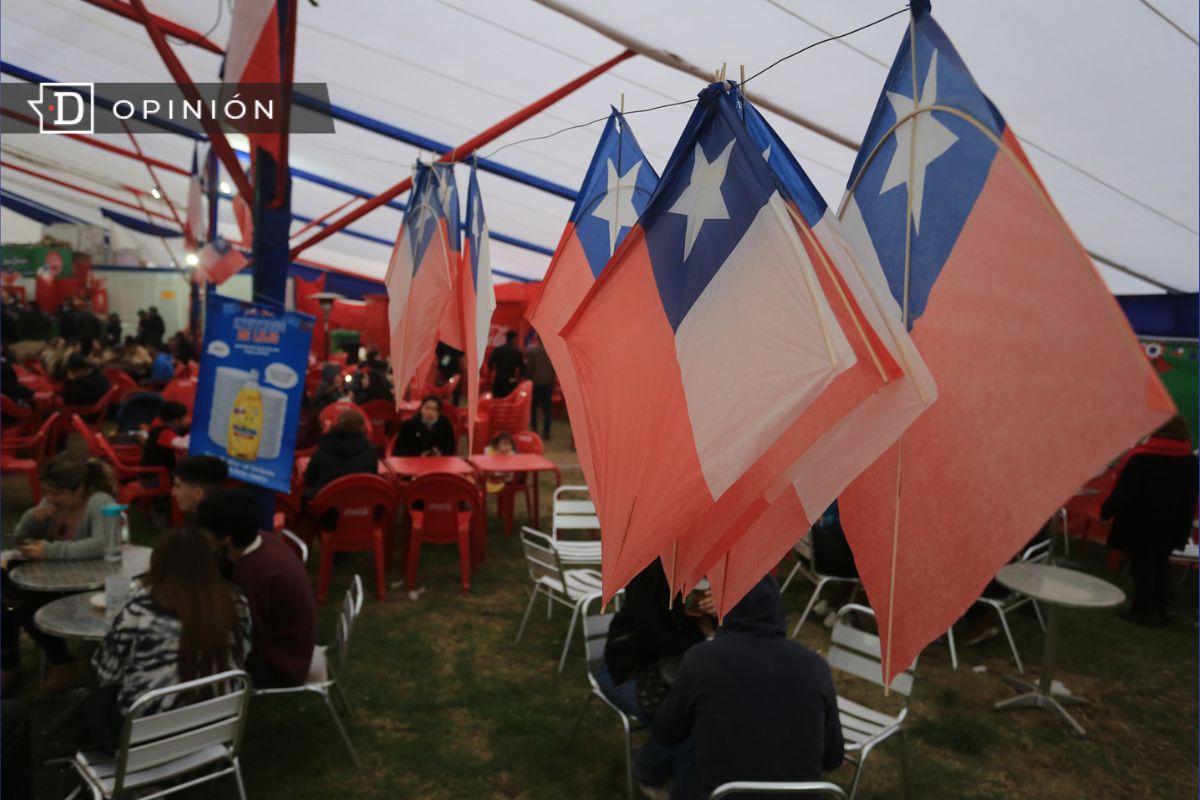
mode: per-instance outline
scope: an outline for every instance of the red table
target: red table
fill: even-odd
[[[431,472],[443,472],[472,477],[476,474],[474,468],[466,461],[458,457],[434,456],[389,456],[383,460],[388,469],[397,477],[414,477]]]
[[[487,473],[546,472],[555,472],[556,486],[562,482],[557,465],[542,455],[517,453],[505,455],[474,455],[469,460],[486,477]],[[539,526],[539,477],[535,475],[532,481],[533,497],[533,526]]]

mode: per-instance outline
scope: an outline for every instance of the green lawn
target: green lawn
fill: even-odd
[[[347,727],[362,759],[362,769],[354,769],[320,701],[315,698],[263,698],[252,703],[242,763],[250,798],[522,798],[607,799],[622,797],[624,769],[620,725],[609,710],[593,703],[573,742],[567,738],[587,691],[581,648],[577,647],[561,676],[555,671],[568,617],[560,608],[548,622],[539,605],[519,646],[512,641],[527,598],[527,579],[517,538],[505,539],[493,518],[488,557],[466,598],[458,592],[457,558],[453,547],[426,547],[422,554],[419,582],[428,589],[414,602],[397,588],[381,603],[375,599],[370,556],[364,552],[335,567],[332,597],[339,597],[355,571],[363,575],[368,597],[355,632],[345,684],[354,713]],[[975,648],[960,647],[960,670],[951,670],[946,646],[935,643],[920,658],[907,738],[888,742],[870,756],[860,798],[1180,798],[1197,796],[1197,632],[1194,626],[1194,580],[1177,622],[1169,628],[1138,628],[1115,612],[1064,612],[1058,678],[1090,703],[1075,708],[1089,736],[1079,740],[1047,713],[1035,711],[994,712],[991,704],[1012,694],[1000,677],[1015,670],[1002,637]],[[1017,613],[1012,617],[1023,658],[1033,672],[1039,660],[1042,638],[1035,619]],[[29,499],[21,478],[4,478],[4,531],[9,531]],[[568,481],[579,479],[561,425],[549,449]],[[62,734],[35,740],[36,761],[70,752],[70,736]],[[39,728],[59,709],[59,702],[29,693]],[[785,598],[793,624],[808,597],[809,585],[794,585]],[[829,632],[810,620],[800,638],[806,645],[822,651]],[[51,771],[39,771],[39,798],[64,797]],[[841,690],[876,703],[887,703],[879,692],[839,680]],[[1103,574],[1102,551],[1072,551],[1088,570]],[[331,638],[336,603],[321,610],[321,640]],[[148,544],[154,536],[143,518],[135,513],[135,539]],[[222,784],[195,797],[231,797],[232,785]],[[843,767],[832,778],[847,784],[850,772]],[[38,662],[30,650],[26,669]]]

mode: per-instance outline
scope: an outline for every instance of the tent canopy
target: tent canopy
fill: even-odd
[[[938,3],[933,11],[1014,130],[1063,213],[1090,252],[1166,286],[1188,292],[1198,290],[1198,54],[1195,3],[1171,0],[1106,5],[1103,16],[1083,0],[1049,4],[1018,0],[1007,3]],[[327,83],[333,104],[446,144],[457,144],[618,52],[624,46],[536,0],[496,0],[482,5],[453,0],[392,3],[299,3],[296,81]],[[733,5],[707,0],[661,2],[554,0],[611,30],[710,70],[725,64],[732,79],[744,63],[747,76],[812,42],[850,30],[901,8],[898,3],[760,0]],[[4,62],[61,81],[131,82],[171,80],[141,26],[78,0],[6,0],[0,12]],[[751,81],[747,93],[854,143],[864,131],[908,19],[901,15],[842,40],[814,47]],[[481,153],[604,116],[623,99],[626,112],[696,97],[700,79],[638,55],[526,122]],[[432,153],[340,121],[335,135],[295,135],[291,147],[292,168],[374,195],[411,174],[413,162]],[[496,241],[492,251],[496,269],[535,279],[543,274],[572,204],[568,199],[492,174],[479,175],[493,231],[535,244],[536,251]],[[151,188],[144,165],[59,136],[9,136],[3,144],[6,158],[129,200],[119,184]],[[602,122],[550,138],[515,144],[495,154],[495,161],[570,188],[579,186]],[[360,236],[337,233],[304,255],[366,278],[382,278],[401,213],[385,206],[351,226]],[[829,202],[839,202],[854,156],[853,149],[771,112],[766,114]],[[5,189],[64,214],[103,225],[99,200],[7,170]],[[655,168],[662,168],[692,108],[687,104],[629,115],[629,121]],[[150,10],[225,45],[231,16],[224,0],[208,3],[160,0]],[[303,218],[319,217],[349,200],[349,194],[296,177],[292,210]],[[166,133],[138,137],[147,154],[187,169],[191,161],[192,141]],[[217,81],[220,56],[176,41],[173,47],[195,81]],[[1101,264],[1097,266],[1115,293],[1156,292],[1162,288]],[[177,205],[186,202],[186,177],[160,171],[160,182]],[[231,204],[220,204],[221,235],[238,238]],[[162,243],[147,241],[147,252],[161,256]],[[114,144],[129,147],[124,136],[103,136]]]

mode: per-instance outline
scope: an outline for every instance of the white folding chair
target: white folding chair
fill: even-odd
[[[907,714],[916,664],[915,660],[912,665],[893,679],[890,689],[905,699],[898,714],[892,715],[857,703],[839,695],[837,700],[847,762],[854,766],[855,772],[849,795],[852,800],[856,794],[865,761],[872,749],[885,740],[900,731]],[[852,627],[847,618],[852,612],[874,619],[874,612],[865,606],[850,603],[839,610],[826,660],[832,668],[849,674],[883,687],[881,648],[879,637]]]
[[[596,668],[603,658],[607,635],[614,613],[601,611],[601,592],[592,592],[581,601],[580,628],[585,650],[587,674],[590,690],[572,728],[568,743],[573,740],[593,698],[598,698],[618,715],[623,727],[626,756],[626,789],[628,800],[635,800],[635,791],[633,769],[633,757],[632,734],[645,727],[635,718],[631,717],[618,707],[601,691],[599,683],[595,676]]]
[[[852,584],[857,588],[861,587],[861,581],[855,577],[846,577],[821,574],[812,541],[811,533],[806,533],[792,549],[797,561],[781,588],[781,594],[785,591],[798,573],[815,585],[812,594],[791,635],[794,639],[818,601],[825,586],[832,583],[843,583]]]
[[[833,783],[821,781],[809,782],[766,782],[736,781],[723,784],[714,789],[707,800],[723,800],[727,797],[749,795],[834,798],[836,800],[845,800],[846,794],[841,787]]]
[[[332,668],[327,647],[319,645],[315,647],[305,683],[298,686],[273,688],[254,689],[253,696],[290,695],[309,693],[319,695],[331,714],[336,727],[356,766],[360,766],[360,761],[334,705],[332,696],[336,695],[346,714],[350,716],[351,710],[338,678],[344,679],[352,631],[360,605],[356,605],[354,585],[346,592],[336,625],[334,649],[337,663],[336,669]],[[361,603],[361,581],[356,574],[355,581],[359,593],[357,603]]]
[[[545,534],[526,526],[521,529],[521,540],[532,585],[531,596],[520,625],[515,641],[520,642],[534,604],[539,596],[547,598],[547,618],[550,618],[553,605],[557,603],[573,610],[558,669],[562,673],[582,601],[591,593],[599,590],[602,584],[600,571],[592,569],[564,569],[561,558],[553,540]]]
[[[239,764],[239,754],[250,695],[250,679],[244,671],[231,670],[219,674],[146,692],[135,701],[124,723],[117,752],[79,751],[70,759],[64,759],[75,771],[81,783],[69,796],[71,800],[87,789],[95,800],[122,797],[136,790],[138,798],[158,798],[229,775],[233,776],[241,799],[246,797]],[[186,703],[158,712],[166,699],[180,697]]]
[[[1045,632],[1045,623],[1037,602],[1032,598],[1017,592],[1010,592],[1007,596],[1000,598],[979,597],[975,602],[989,607],[997,611],[1002,629],[1007,639],[1019,673],[1023,674],[1023,665],[1007,618],[1010,613],[1026,605],[1031,603],[1040,626]],[[1050,538],[1029,546],[1018,559],[1022,563],[1046,563],[1050,557],[1052,542]],[[948,631],[947,636],[953,669],[957,669],[958,663],[954,633],[952,628]]]
[[[594,504],[589,495],[588,487],[584,485],[564,485],[555,489],[553,496],[551,538],[558,540],[560,531],[600,531],[600,525]]]
[[[296,551],[303,563],[307,564],[309,553],[308,545],[298,536],[289,529],[283,528],[280,532],[281,537]]]

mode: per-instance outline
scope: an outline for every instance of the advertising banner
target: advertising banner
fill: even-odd
[[[290,490],[297,430],[313,326],[311,316],[213,295],[208,300],[205,334],[190,441],[190,454],[219,456],[229,464],[230,478],[285,493]]]

